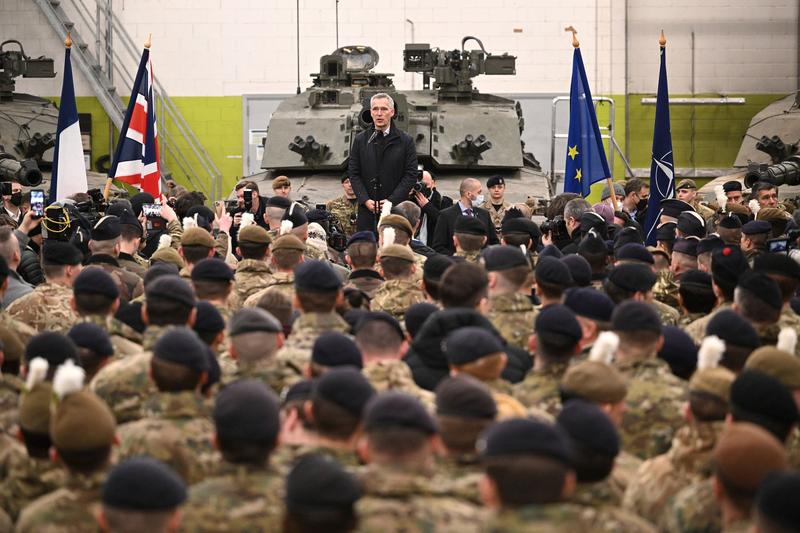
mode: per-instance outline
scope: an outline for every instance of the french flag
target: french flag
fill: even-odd
[[[65,44],[66,48],[62,88],[57,128],[57,134],[52,169],[49,197],[50,203],[63,200],[70,195],[80,192],[86,193],[88,187],[82,141],[75,97],[70,55],[71,40],[68,35]]]
[[[153,93],[153,77],[152,66],[149,56],[149,47],[146,46],[143,51],[133,87],[132,93],[121,130],[118,144],[115,151],[113,163],[108,178],[129,184],[156,197],[160,196],[160,186],[161,176],[159,162],[159,153]]]

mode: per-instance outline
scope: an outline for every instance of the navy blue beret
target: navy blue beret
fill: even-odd
[[[212,416],[214,421],[217,434],[223,439],[227,439],[273,445],[276,441],[280,429],[279,410],[279,402],[277,397],[262,381],[254,379],[244,379],[232,383],[223,388],[217,396]]]
[[[800,531],[800,508],[797,504],[797,496],[800,492],[800,472],[796,471],[775,471],[768,474],[761,483],[756,499],[757,514],[776,526],[779,531]]]
[[[283,328],[279,321],[270,313],[263,309],[255,307],[253,308],[243,308],[236,312],[230,319],[228,325],[228,332],[231,337],[247,333],[258,332],[278,333],[283,332]]]
[[[101,493],[101,498],[104,505],[116,509],[140,511],[165,511],[175,509],[187,500],[187,490],[184,482],[172,469],[157,460],[146,457],[137,457],[125,460],[113,468],[104,482]]]
[[[698,255],[703,253],[707,253],[711,252],[716,249],[724,247],[724,242],[721,238],[716,235],[711,235],[702,239],[697,243],[697,247],[696,251]]]
[[[470,216],[460,215],[456,220],[454,224],[454,234],[465,234],[483,236],[487,236],[487,229],[484,223],[476,217]]]
[[[485,248],[482,253],[485,268],[489,272],[507,270],[519,266],[528,266],[529,264],[525,255],[519,247],[504,245],[496,245]]]
[[[91,230],[91,239],[97,241],[103,241],[115,239],[121,235],[121,229],[120,220],[117,216],[107,215],[100,219]]]
[[[694,211],[694,208],[689,204],[681,200],[670,198],[661,201],[661,207],[663,211],[663,215],[676,218],[684,211]]]
[[[541,257],[541,255],[535,269],[535,277],[538,282],[564,287],[565,288],[573,285],[573,280],[566,265],[558,259],[554,257]]]
[[[440,416],[450,416],[459,418],[482,419],[494,420],[497,415],[496,403],[488,386],[471,376],[464,374],[460,374],[440,381],[435,390],[436,398],[436,413]]]
[[[409,307],[406,312],[404,318],[406,329],[411,337],[413,339],[429,316],[439,310],[437,306],[428,302],[420,302]]]
[[[605,456],[616,457],[620,451],[620,439],[616,428],[611,420],[605,412],[595,404],[581,399],[572,399],[565,404],[557,417],[557,424],[563,428],[575,444],[586,447]]]
[[[297,289],[312,292],[334,292],[341,288],[342,283],[339,277],[327,261],[313,260],[307,260],[299,264],[295,269],[295,279],[294,284]]]
[[[91,322],[83,322],[75,325],[68,331],[68,337],[80,348],[85,348],[102,357],[109,357],[114,355],[114,349],[108,334],[103,328]]]
[[[75,279],[73,283],[73,290],[74,294],[99,294],[111,299],[115,299],[119,297],[119,289],[111,275],[101,268],[97,267],[88,267],[81,271]]]
[[[798,422],[798,409],[791,392],[777,379],[761,371],[745,369],[732,383],[730,391],[730,409],[734,419],[738,421],[742,419],[756,423],[763,422],[765,426],[774,425],[781,425],[790,426]]]
[[[736,287],[747,291],[774,309],[780,310],[783,305],[783,301],[781,292],[777,282],[766,274],[759,272],[747,271],[740,276]]]
[[[658,353],[658,357],[668,363],[673,374],[683,378],[688,379],[696,368],[697,362],[698,349],[692,338],[682,329],[675,326],[667,325],[662,327],[662,334],[664,337],[664,342],[661,349]]]
[[[207,355],[206,345],[201,341],[194,331],[183,327],[177,327],[167,330],[156,342],[153,349],[153,357],[191,368],[198,372],[208,372],[210,367]]]
[[[288,198],[280,196],[272,196],[266,201],[266,205],[270,207],[277,207],[287,209],[291,206],[292,202]]]
[[[332,331],[327,331],[318,336],[313,345],[311,356],[312,362],[324,366],[332,367],[347,366],[351,366],[359,368],[363,368],[362,354],[352,339],[338,332]]]
[[[400,392],[390,391],[378,394],[367,404],[364,416],[364,426],[367,432],[375,429],[386,428],[398,428],[418,430],[423,433],[431,435],[436,434],[438,430],[434,421],[420,401],[411,395]]]
[[[626,291],[633,292],[646,292],[651,290],[656,281],[656,276],[651,267],[645,264],[629,263],[624,263],[614,267],[609,274],[608,281],[620,288]]]
[[[597,321],[610,322],[614,307],[614,302],[604,293],[591,288],[574,288],[567,290],[564,304],[577,315]]]
[[[712,315],[706,327],[705,336],[715,335],[727,343],[725,344],[746,348],[755,349],[762,345],[757,332],[749,321],[734,311],[729,309],[725,309],[717,312]]]
[[[326,400],[341,407],[357,417],[361,417],[366,405],[375,395],[376,391],[360,371],[352,367],[337,367],[329,370],[317,379],[314,389],[313,396]]]
[[[505,185],[505,181],[503,177],[499,175],[495,175],[488,178],[486,184],[486,188],[491,188],[498,185]]]
[[[552,244],[551,244],[542,248],[538,255],[540,263],[542,259],[549,257],[552,258],[559,259],[564,256],[559,248]]]
[[[356,333],[366,324],[373,321],[382,321],[392,327],[401,340],[405,337],[402,327],[395,317],[384,311],[369,311],[361,315],[354,329]]]
[[[590,264],[588,262],[583,256],[575,254],[570,254],[561,258],[561,260],[568,268],[575,285],[578,287],[587,287],[591,282],[592,272]]]
[[[485,457],[497,457],[526,455],[545,456],[569,465],[572,458],[572,446],[569,438],[561,427],[537,420],[526,418],[512,418],[497,423],[490,427],[478,440],[477,449]]]
[[[224,281],[231,282],[234,278],[234,271],[222,260],[218,258],[206,258],[197,262],[192,269],[191,276],[192,281]]]
[[[335,461],[321,454],[309,454],[299,457],[286,479],[285,501],[287,509],[290,513],[302,514],[307,513],[313,515],[321,511],[325,513],[338,509],[351,509],[353,505],[361,496],[361,489],[358,480],[344,469]]]
[[[151,282],[145,289],[145,294],[146,300],[157,299],[168,299],[192,307],[196,306],[196,297],[193,287],[185,280],[179,276],[175,275],[162,275]]]
[[[645,246],[639,243],[627,243],[615,250],[615,259],[619,261],[626,260],[631,260],[649,264],[654,264],[654,258],[651,252],[647,250]]]
[[[205,301],[201,301],[197,303],[197,309],[195,322],[192,328],[199,333],[218,333],[225,330],[225,322],[222,316],[215,306],[209,302]]]
[[[681,231],[684,235],[702,238],[706,235],[704,218],[693,210],[683,212],[678,216],[677,229]]]
[[[742,233],[746,235],[750,235],[768,233],[771,231],[772,227],[770,223],[764,220],[754,220],[748,222],[742,226]]]
[[[25,363],[30,364],[31,360],[37,357],[41,357],[49,363],[49,367],[53,369],[62,364],[68,359],[78,360],[78,349],[74,342],[67,336],[61,333],[53,331],[44,331],[33,336],[26,345],[25,350]]]
[[[660,224],[657,228],[656,233],[656,237],[657,241],[671,242],[675,240],[676,234],[677,224],[673,222],[668,222]]]
[[[785,276],[796,280],[800,280],[800,265],[795,260],[784,254],[769,253],[765,253],[756,256],[754,260],[753,270],[770,274],[775,274]]]
[[[165,275],[172,275],[179,276],[179,270],[177,266],[171,263],[159,262],[151,265],[146,271],[143,280],[145,288],[153,281],[159,277]]]
[[[682,253],[693,257],[697,257],[698,253],[698,240],[691,238],[677,238],[673,246],[673,252]]]
[[[377,245],[377,241],[374,232],[365,230],[353,233],[347,241],[346,246],[348,247],[352,244],[358,242],[369,242]]]
[[[42,249],[42,263],[46,265],[78,265],[82,263],[83,259],[83,255],[78,248],[67,242],[48,239],[44,241]]]
[[[485,328],[473,326],[467,326],[455,330],[447,336],[444,345],[444,349],[449,365],[463,365],[493,354],[504,352],[504,348],[499,339]]]
[[[543,307],[536,317],[535,324],[535,330],[537,334],[544,333],[558,334],[575,340],[576,342],[581,339],[583,335],[581,327],[574,312],[566,306],[561,304],[554,304]]]
[[[612,329],[615,331],[650,331],[661,333],[662,329],[660,318],[652,305],[647,303],[633,300],[627,300],[617,305],[612,315]]]

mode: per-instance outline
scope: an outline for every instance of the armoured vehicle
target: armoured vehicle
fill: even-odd
[[[525,153],[521,137],[524,121],[519,103],[499,96],[481,93],[473,86],[473,78],[479,75],[515,75],[515,57],[506,53],[498,55],[487,52],[479,39],[467,36],[462,39],[460,50],[445,50],[418,43],[406,44],[404,52],[404,71],[423,74],[423,89],[414,91],[397,90],[391,80],[392,74],[373,71],[379,62],[379,54],[370,46],[345,46],[321,57],[319,72],[312,74],[313,85],[305,91],[282,102],[271,116],[265,140],[262,164],[265,192],[269,192],[268,180],[277,175],[306,178],[303,193],[323,197],[325,189],[339,195],[339,181],[324,178],[339,177],[346,169],[351,146],[356,135],[370,126],[369,99],[380,91],[390,94],[395,102],[394,124],[414,139],[420,164],[437,174],[439,188],[451,195],[463,177],[483,177],[499,173],[507,178],[507,197],[513,201],[524,201],[526,196],[543,199],[550,197],[549,183],[532,154]],[[467,51],[464,47],[468,41],[475,41],[480,49]]]

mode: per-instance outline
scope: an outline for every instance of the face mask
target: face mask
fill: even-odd
[[[477,206],[481,205],[484,201],[485,198],[483,194],[481,194],[476,196],[474,202],[473,200],[473,204]]]
[[[639,200],[636,205],[636,209],[637,211],[641,211],[645,209],[646,208],[648,204],[648,198],[644,198]]]
[[[11,204],[17,207],[21,206],[22,202],[22,193],[20,192],[14,192],[16,193],[12,193],[10,200]]]

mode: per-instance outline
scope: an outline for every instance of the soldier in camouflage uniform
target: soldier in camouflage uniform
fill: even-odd
[[[582,330],[573,312],[562,304],[554,304],[541,309],[535,324],[535,356],[533,369],[522,382],[514,386],[514,397],[527,407],[537,407],[555,416],[560,408],[559,384],[573,357],[579,352]]]
[[[208,377],[210,363],[207,348],[192,330],[185,328],[174,328],[161,336],[154,346],[150,366],[150,373],[159,390],[158,394],[148,398],[143,408],[143,418],[119,426],[120,448],[118,457],[127,458],[145,455],[158,459],[171,467],[189,484],[197,483],[209,475],[216,459],[211,437],[213,428],[199,391]]]
[[[681,276],[679,291],[681,316],[678,323],[679,326],[683,327],[687,326],[696,320],[705,316],[711,312],[715,306],[716,302],[716,297],[713,291],[711,278],[710,274],[695,269],[686,272]]]
[[[765,274],[777,282],[783,301],[781,312],[777,324],[779,328],[790,328],[796,331],[800,331],[800,316],[792,309],[790,302],[800,285],[800,265],[787,255],[770,253],[761,256],[754,261],[754,270]],[[800,347],[795,346],[795,355],[800,358]]]
[[[689,204],[697,213],[701,215],[703,219],[707,221],[713,217],[715,213],[714,210],[703,204],[699,201],[697,187],[695,181],[687,178],[680,181],[676,187],[676,198]]]
[[[348,238],[356,232],[356,223],[358,208],[358,204],[356,196],[353,190],[348,176],[345,173],[341,178],[342,187],[344,192],[343,195],[327,202],[326,205],[326,210],[336,218]]]
[[[33,292],[15,300],[6,310],[9,316],[32,327],[38,331],[67,331],[79,320],[71,305],[73,282],[81,271],[82,256],[79,250],[69,243],[48,240],[43,244],[42,263],[46,282],[36,287]]]
[[[382,248],[390,244],[394,244],[407,247],[412,253],[416,269],[412,277],[413,282],[419,282],[422,278],[426,257],[413,251],[410,245],[413,233],[413,228],[410,221],[404,216],[396,214],[389,214],[381,217],[379,224],[379,247]],[[385,237],[387,228],[394,228],[394,238],[392,242],[386,242]]]
[[[463,216],[457,218],[454,225],[454,230],[453,238],[456,251],[454,255],[458,257],[462,257],[468,262],[473,263],[477,263],[479,259],[481,251],[487,240],[488,230],[480,220],[475,217]]]
[[[121,229],[119,218],[111,214],[100,219],[92,230],[89,246],[91,255],[86,262],[87,264],[96,265],[110,273],[117,283],[120,291],[120,298],[126,303],[144,294],[143,280],[137,275],[121,267],[117,259],[120,251]]]
[[[347,264],[351,270],[345,288],[352,287],[359,289],[371,299],[377,290],[385,281],[376,268],[377,253],[378,249],[375,234],[370,231],[355,232],[348,240],[345,258]]]
[[[191,487],[188,501],[184,508],[182,530],[187,532],[276,531],[280,529],[283,506],[283,479],[271,465],[271,455],[276,445],[280,426],[278,399],[264,384],[254,380],[245,379],[229,385],[218,394],[213,412],[213,421],[223,460],[215,476]]]
[[[192,269],[191,278],[197,299],[211,303],[221,315],[225,321],[229,319],[237,302],[230,303],[234,285],[234,271],[223,260],[216,258],[206,258],[196,263]]]
[[[433,475],[433,443],[437,430],[434,422],[421,404],[410,396],[396,392],[388,392],[380,395],[370,403],[364,415],[364,425],[368,465],[357,473],[362,483],[364,494],[357,504],[357,513],[359,517],[359,530],[368,532],[437,531],[466,533],[481,530],[482,513],[478,507],[452,494],[446,480]]]
[[[300,239],[293,235],[284,235],[277,238],[272,245],[272,262],[273,268],[272,277],[268,285],[250,295],[244,302],[243,307],[254,307],[267,290],[277,290],[288,296],[291,300],[294,296],[294,269],[303,261],[307,247]]]
[[[535,311],[530,299],[520,292],[530,277],[531,268],[525,255],[517,248],[509,246],[496,246],[487,249],[483,255],[484,265],[488,271],[490,312],[486,316],[509,344],[527,350],[529,338],[534,325]]]
[[[414,254],[409,247],[397,244],[385,246],[379,251],[381,273],[386,281],[375,291],[370,305],[371,309],[385,311],[394,317],[398,322],[403,323],[405,311],[412,305],[426,300],[425,294],[413,280],[417,268],[414,261]]]
[[[149,265],[149,261],[141,256],[138,252],[144,233],[141,223],[132,212],[122,204],[118,203],[112,205],[108,210],[108,214],[113,214],[118,216],[120,220],[121,231],[120,252],[117,259],[121,267],[143,278]]]
[[[657,277],[655,285],[653,287],[653,296],[655,300],[663,303],[671,307],[676,308],[679,306],[678,293],[679,286],[674,277],[673,273],[667,269],[659,270],[656,274]]]
[[[282,373],[283,369],[277,364],[276,354],[284,341],[283,330],[280,323],[272,315],[260,308],[244,308],[234,314],[228,324],[228,352],[221,359],[232,363],[229,369],[222,363],[222,381],[224,385],[246,378],[260,380],[277,394],[281,393],[286,383],[297,375],[293,372]]]
[[[504,199],[505,187],[505,182],[503,176],[497,175],[489,178],[486,183],[486,186],[490,196],[478,207],[487,211],[498,235],[501,233],[502,222],[508,209],[513,206]]]
[[[235,290],[236,300],[241,306],[249,296],[268,286],[272,279],[268,263],[270,255],[269,248],[271,240],[266,230],[254,223],[241,229],[238,234],[238,243],[237,252],[242,258],[237,264],[235,276]]]
[[[180,270],[179,275],[187,281],[191,279],[191,272],[195,264],[203,259],[214,256],[214,248],[215,244],[214,240],[208,231],[203,228],[197,227],[192,227],[183,232],[180,243],[179,253],[184,262],[185,266]]]

